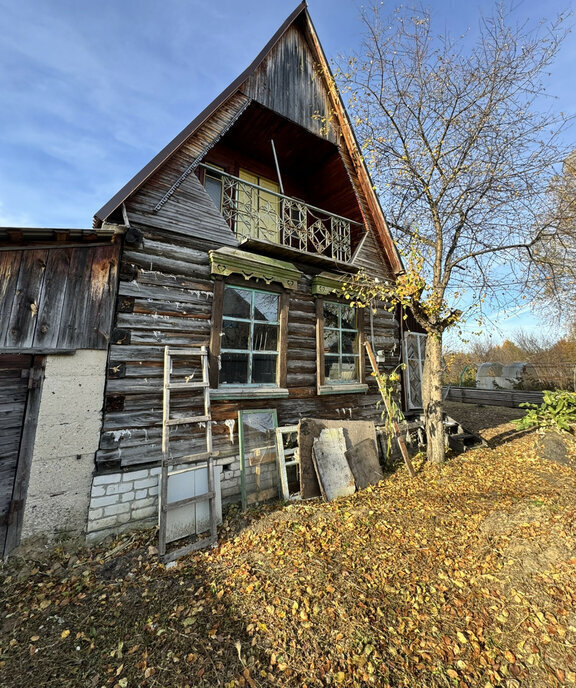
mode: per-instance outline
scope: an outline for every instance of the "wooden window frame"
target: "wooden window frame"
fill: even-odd
[[[288,391],[286,387],[287,371],[287,333],[289,301],[289,295],[285,289],[273,284],[264,284],[230,276],[225,279],[215,279],[214,284],[212,321],[209,357],[210,370],[209,375],[211,389],[210,394],[211,398],[216,399],[257,398],[271,398],[288,396]],[[219,366],[221,350],[221,336],[223,320],[223,310],[224,292],[227,286],[279,294],[278,335],[278,350],[276,374],[276,384],[257,384],[219,385]]]
[[[364,393],[368,390],[368,386],[365,382],[364,330],[364,319],[362,310],[355,307],[355,323],[357,331],[358,357],[358,379],[354,381],[333,383],[326,382],[325,373],[324,332],[324,305],[326,301],[343,305],[349,305],[344,301],[334,298],[316,297],[316,328],[317,372],[317,391],[318,395],[337,394]]]

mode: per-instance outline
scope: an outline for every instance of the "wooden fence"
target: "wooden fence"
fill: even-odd
[[[511,407],[519,407],[520,404],[528,402],[538,404],[542,403],[543,393],[536,391],[506,390],[491,390],[461,387],[443,387],[445,401],[450,401],[464,403]]]

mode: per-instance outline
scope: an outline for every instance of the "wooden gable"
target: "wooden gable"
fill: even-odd
[[[266,57],[239,89],[247,96],[321,137],[326,138],[336,145],[340,144],[340,128],[337,121],[331,118],[333,107],[324,74],[301,28],[296,24],[289,27]]]
[[[198,213],[199,205],[192,198],[203,193],[191,176],[195,168],[224,136],[253,111],[256,104],[299,126],[321,141],[333,146],[338,163],[332,166],[339,176],[339,188],[334,187],[331,199],[344,199],[348,210],[325,208],[332,212],[360,220],[374,236],[378,250],[387,266],[386,272],[391,278],[403,269],[385,220],[342,102],[333,82],[332,76],[304,2],[290,16],[255,60],[228,88],[95,215],[96,226],[109,217],[117,217],[122,203],[132,198],[131,208],[138,222],[156,226],[162,226],[191,235],[201,230],[198,219],[194,228],[184,226],[182,219],[187,211]],[[221,219],[205,212],[207,231],[203,236],[208,239],[220,238],[224,244],[234,245],[234,238]],[[320,145],[313,149],[319,153]]]

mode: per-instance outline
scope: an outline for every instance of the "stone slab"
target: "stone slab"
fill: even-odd
[[[372,440],[376,446],[375,424],[370,421],[351,421],[305,418],[300,421],[298,428],[298,443],[300,459],[300,492],[303,499],[321,496],[321,492],[313,462],[313,447],[314,439],[319,437],[322,430],[326,428],[342,428],[346,444],[347,451],[358,445],[365,440]]]

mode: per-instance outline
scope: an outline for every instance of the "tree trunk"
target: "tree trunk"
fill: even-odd
[[[427,457],[430,462],[437,463],[445,462],[445,442],[443,420],[442,379],[442,335],[438,333],[429,333],[426,342],[426,349],[423,373],[422,389],[425,427],[427,446]]]

